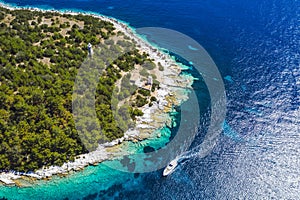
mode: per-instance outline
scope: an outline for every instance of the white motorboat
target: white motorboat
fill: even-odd
[[[173,160],[172,160],[164,170],[163,172],[163,176],[167,176],[171,174],[173,171],[174,173],[174,171],[178,164],[178,158],[177,158]]]

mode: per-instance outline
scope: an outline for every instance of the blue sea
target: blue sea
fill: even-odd
[[[149,27],[160,27],[175,30],[187,35],[195,40],[205,48],[217,65],[225,84],[227,101],[226,119],[224,123],[223,130],[216,145],[210,154],[205,157],[192,156],[179,166],[175,172],[167,177],[162,177],[162,169],[153,172],[137,174],[122,172],[110,168],[106,165],[100,165],[96,167],[89,167],[80,172],[72,174],[65,178],[54,177],[52,181],[41,181],[33,186],[22,188],[0,186],[0,196],[9,199],[144,199],[258,199],[300,199],[300,32],[300,0],[194,0],[167,0],[163,1],[153,0],[125,1],[111,0],[6,0],[4,2],[14,6],[37,7],[43,9],[68,10],[91,12],[113,17],[126,22],[134,28]],[[194,86],[203,100],[198,102],[203,111],[199,120],[207,120],[206,110],[209,105],[209,95],[198,81]],[[205,132],[197,135],[189,150],[197,156],[197,147],[203,140]],[[167,136],[171,134],[169,130],[165,130]]]

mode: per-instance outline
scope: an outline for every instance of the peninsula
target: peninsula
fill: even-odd
[[[17,179],[24,177],[33,177],[39,179],[58,174],[64,174],[74,170],[79,170],[90,164],[95,164],[105,160],[128,154],[125,149],[121,149],[120,144],[124,142],[135,142],[160,135],[154,135],[154,131],[167,126],[172,127],[172,119],[169,114],[177,106],[188,99],[187,89],[192,85],[192,77],[181,75],[181,69],[169,55],[162,52],[139,37],[125,24],[114,19],[98,15],[67,12],[45,11],[34,9],[20,9],[1,6],[0,11],[0,105],[0,171],[0,181],[6,184],[15,184]],[[84,128],[88,137],[83,138],[78,135],[72,113],[72,108],[74,84],[78,71],[84,62],[99,53],[103,53],[106,59],[106,52],[115,52],[121,55],[107,65],[103,65],[103,73],[97,84],[95,96],[96,102],[95,107],[97,118],[101,128],[101,134],[92,135],[88,128]],[[91,140],[95,141],[88,147],[85,140]],[[120,113],[115,117],[114,112]],[[83,125],[88,122],[82,121]]]

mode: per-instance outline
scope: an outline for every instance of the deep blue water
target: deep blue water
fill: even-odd
[[[299,199],[300,183],[300,56],[300,0],[246,0],[242,1],[234,0],[211,0],[193,1],[167,0],[163,1],[151,0],[128,1],[80,0],[42,0],[28,1],[6,0],[7,3],[13,3],[19,6],[32,6],[59,9],[77,9],[96,12],[117,18],[127,22],[135,28],[151,26],[169,28],[183,33],[194,39],[204,47],[212,57],[219,68],[225,83],[227,98],[227,110],[226,125],[217,145],[211,154],[204,158],[194,157],[190,159],[169,177],[161,178],[161,171],[137,175],[133,177],[124,175],[124,180],[106,190],[98,191],[90,191],[82,184],[82,190],[86,192],[86,199],[105,198],[128,199]],[[201,140],[200,136],[192,143],[195,147]]]

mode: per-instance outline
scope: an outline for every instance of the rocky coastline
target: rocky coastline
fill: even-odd
[[[1,182],[7,185],[18,185],[16,180],[28,177],[35,179],[42,179],[49,178],[54,175],[63,174],[67,174],[72,171],[78,171],[89,165],[96,165],[103,161],[116,158],[121,155],[126,155],[126,152],[116,150],[119,144],[127,141],[132,142],[136,142],[153,137],[160,137],[153,135],[153,132],[166,126],[172,127],[172,119],[169,113],[174,110],[174,106],[178,106],[188,99],[188,94],[187,89],[192,87],[193,79],[191,76],[187,76],[181,75],[181,69],[179,66],[168,54],[164,53],[141,38],[126,24],[115,19],[99,15],[94,14],[80,13],[83,14],[91,15],[102,20],[111,22],[117,30],[122,32],[136,42],[138,49],[142,52],[148,53],[150,58],[153,59],[156,64],[160,63],[164,67],[164,71],[160,71],[156,76],[160,83],[160,88],[157,90],[156,95],[157,101],[150,107],[146,104],[142,109],[144,115],[140,117],[137,117],[135,128],[127,131],[123,137],[108,143],[100,144],[98,148],[95,151],[80,155],[72,162],[65,163],[61,166],[52,166],[43,168],[31,173],[22,173],[13,171],[3,172],[0,175],[0,182]],[[26,8],[26,9],[44,12],[60,12],[58,11],[47,11],[34,8]],[[20,9],[18,8],[14,8],[1,4],[0,6],[10,9]],[[79,13],[68,11],[63,13],[75,15]]]

